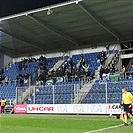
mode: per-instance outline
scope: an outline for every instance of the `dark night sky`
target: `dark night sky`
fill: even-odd
[[[3,17],[14,14],[19,13],[30,10],[38,8],[43,7],[50,5],[55,4],[66,1],[69,1],[67,0],[0,0],[0,17]]]

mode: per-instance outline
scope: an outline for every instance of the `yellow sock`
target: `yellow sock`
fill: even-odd
[[[125,123],[127,123],[127,116],[128,115],[124,114]]]
[[[128,115],[131,121],[133,121],[133,118],[131,114]]]

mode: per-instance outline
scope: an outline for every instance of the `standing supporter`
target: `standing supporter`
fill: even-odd
[[[86,77],[86,81],[88,82],[88,77],[90,76],[89,65],[85,64],[85,66],[82,66]]]
[[[106,73],[107,80],[109,80],[110,72],[110,70],[107,65],[104,70],[105,75]]]
[[[101,66],[99,74],[101,80],[103,80],[103,74],[104,70],[102,66]]]
[[[2,97],[1,104],[2,113],[4,113],[4,109],[6,105],[6,100],[3,98]]]
[[[81,56],[80,60],[79,69],[80,71],[83,65],[84,67],[85,65],[85,59]]]
[[[110,73],[115,73],[116,71],[114,64],[113,64],[110,70]]]
[[[73,67],[72,71],[72,75],[75,76],[76,74],[76,67]]]
[[[125,74],[126,70],[125,66],[123,65],[122,71],[123,75],[123,78],[125,78]]]
[[[29,80],[29,76],[30,76],[27,72],[24,76],[24,83],[26,83],[27,84]]]
[[[69,59],[68,60],[69,66],[71,70],[71,74],[72,73],[73,67],[73,62],[71,58]]]
[[[22,62],[20,60],[19,64],[18,68],[19,66],[19,71],[23,70],[22,69]]]
[[[109,53],[109,45],[106,45],[106,52],[108,56]]]
[[[3,74],[0,74],[0,84],[2,84],[2,81],[4,78]]]

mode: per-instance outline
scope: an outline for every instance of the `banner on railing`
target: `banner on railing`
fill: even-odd
[[[102,104],[29,104],[31,105],[27,105],[27,113],[52,113],[59,114],[57,113],[62,114],[106,114],[106,105]]]
[[[119,104],[113,103],[115,104],[107,104],[107,114],[120,114],[121,112],[121,108],[120,104]]]
[[[27,112],[27,105],[25,104],[15,104],[14,107],[14,113],[17,114],[26,114]]]
[[[16,105],[14,107],[14,113],[18,114],[19,112],[19,114],[22,113],[20,114],[28,113],[32,114],[37,113],[42,114],[40,113],[45,114],[45,113],[52,114],[120,114],[121,112],[121,108],[119,103],[113,103],[115,104],[110,103],[112,104],[38,104]]]

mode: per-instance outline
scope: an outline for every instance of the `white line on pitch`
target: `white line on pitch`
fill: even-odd
[[[84,133],[94,133],[106,130],[115,128],[123,126],[123,124],[119,124],[121,125],[113,126],[109,127],[100,129],[87,132]]]

